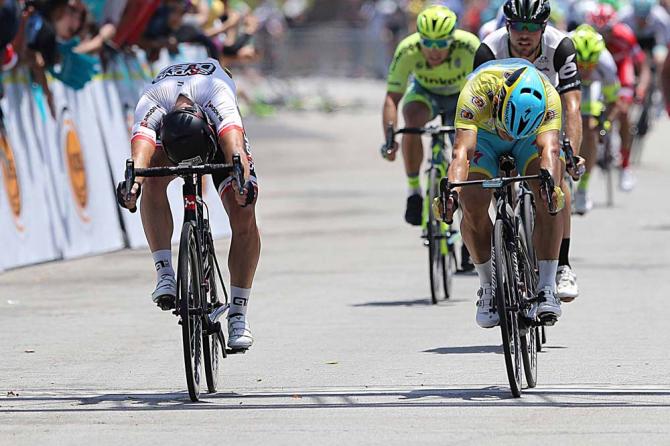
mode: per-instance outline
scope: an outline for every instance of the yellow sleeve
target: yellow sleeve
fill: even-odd
[[[482,119],[480,115],[482,111],[473,106],[473,99],[476,95],[476,79],[471,79],[466,84],[460,94],[457,104],[455,120],[455,127],[458,129],[465,129],[477,131],[478,127],[478,122]]]
[[[400,42],[397,48],[389,68],[387,79],[387,91],[397,93],[404,93],[406,89],[409,76],[412,68],[412,64],[410,60],[411,50],[410,38],[407,38]]]
[[[556,130],[560,132],[562,125],[562,107],[560,97],[558,93],[554,87],[545,80],[545,88],[547,99],[547,110],[544,121],[537,131],[537,134],[543,133],[549,131]]]

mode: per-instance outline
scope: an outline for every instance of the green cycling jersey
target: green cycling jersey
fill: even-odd
[[[419,33],[412,34],[399,43],[392,62],[390,66],[387,81],[387,91],[395,93],[404,93],[407,87],[409,76],[413,75],[415,80],[423,87],[431,93],[442,95],[453,95],[458,94],[467,81],[467,76],[472,72],[474,56],[480,44],[479,39],[471,33],[461,30],[455,30],[453,34],[454,39],[449,48],[448,57],[439,66],[430,67],[422,52]]]

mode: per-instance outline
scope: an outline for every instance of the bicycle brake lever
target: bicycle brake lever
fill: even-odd
[[[233,163],[234,177],[237,183],[238,183],[239,195],[244,195],[244,171],[241,162],[241,156],[237,153],[233,155]]]
[[[134,161],[131,157],[126,160],[125,179],[125,197],[126,201],[130,199],[131,190],[135,182]],[[129,208],[130,213],[134,213],[137,211],[137,207]]]

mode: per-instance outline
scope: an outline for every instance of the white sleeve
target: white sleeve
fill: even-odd
[[[155,144],[157,141],[157,132],[160,126],[161,121],[166,112],[161,106],[151,99],[145,94],[139,99],[135,112],[134,124],[132,130],[132,135],[131,142],[137,138],[147,140]]]

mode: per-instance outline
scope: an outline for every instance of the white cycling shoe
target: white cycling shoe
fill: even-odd
[[[477,294],[479,298],[476,305],[477,305],[476,321],[479,326],[483,328],[491,328],[499,325],[499,316],[494,306],[493,298],[494,300],[493,288],[490,284],[486,284],[478,290]]]
[[[228,348],[235,350],[247,350],[253,343],[253,339],[246,316],[240,313],[236,313],[228,317]]]
[[[546,287],[538,292],[538,306],[537,315],[540,320],[556,319],[561,316],[562,312],[560,302],[555,295],[553,289]]]
[[[166,274],[161,276],[155,289],[152,294],[152,301],[165,311],[175,308],[176,292],[176,279],[170,274]]]
[[[636,183],[636,180],[630,168],[625,168],[620,170],[620,179],[619,186],[622,191],[627,192],[632,191]]]
[[[577,276],[568,265],[558,266],[556,278],[556,296],[563,302],[570,302],[579,296],[579,289],[577,283]]]
[[[574,196],[574,203],[575,213],[580,215],[584,215],[592,209],[593,205],[592,200],[588,197],[587,191],[578,189]]]

